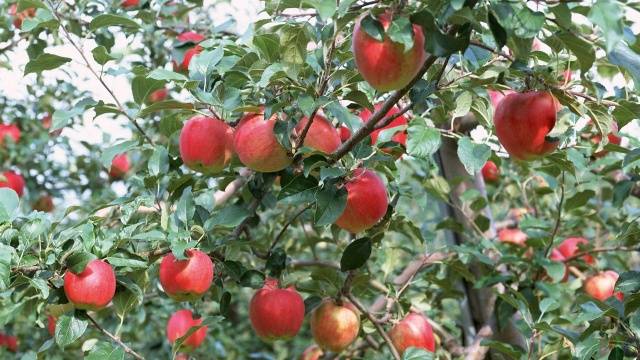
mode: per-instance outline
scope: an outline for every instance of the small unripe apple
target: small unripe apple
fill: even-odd
[[[346,206],[343,212],[334,224],[352,233],[357,233],[368,229],[372,227],[382,219],[386,213],[388,205],[388,198],[385,184],[379,176],[374,172],[368,169],[358,168],[353,173],[344,185],[348,193]]]
[[[302,325],[305,314],[305,307],[303,299],[293,286],[286,288],[279,288],[279,284],[277,279],[267,278],[264,283],[263,287],[254,294],[249,305],[249,315],[252,327],[258,336],[265,341],[288,340],[296,336]]]
[[[18,7],[17,3],[13,3],[15,4],[10,5],[8,10],[8,14],[13,17],[13,24],[17,29],[21,29],[22,24],[25,19],[35,17],[36,13],[36,8],[28,8],[18,13]]]
[[[618,125],[616,121],[613,121],[610,126],[611,130],[607,136],[609,143],[617,145],[621,145],[622,138],[618,134]],[[592,143],[597,144],[601,143],[602,138],[600,134],[597,134],[591,137]],[[602,157],[604,156],[609,152],[606,150],[601,150],[593,154],[594,157]]]
[[[165,88],[161,88],[151,92],[148,96],[148,102],[151,103],[155,103],[163,101],[167,98],[169,91],[169,90]]]
[[[333,152],[340,146],[341,142],[340,136],[337,129],[324,117],[320,115],[315,115],[314,119],[305,137],[303,145],[314,149],[324,153],[329,154]],[[300,120],[294,129],[294,133],[297,137],[301,135],[308,122],[308,118],[306,117]]]
[[[121,5],[122,5],[123,8],[131,8],[139,6],[139,0],[123,0]]]
[[[339,132],[341,141],[344,142],[348,140],[351,136],[351,132],[349,128],[343,125],[342,124],[339,128]]]
[[[265,120],[263,114],[254,113],[245,115],[238,124],[235,132],[233,146],[241,162],[250,169],[260,172],[276,172],[282,170],[291,164],[292,160],[285,149],[278,141],[274,133],[274,129],[277,119],[277,114],[272,115],[270,119]]]
[[[116,280],[115,273],[111,265],[102,260],[94,259],[87,264],[85,268],[81,273],[77,274],[68,269],[64,276],[64,291],[67,298],[76,308],[95,311],[99,310],[107,306],[114,296],[116,287]]]
[[[25,182],[23,177],[19,174],[13,171],[9,170],[0,174],[0,188],[4,188],[6,187],[10,188],[16,192],[19,197],[20,197],[24,194]]]
[[[178,261],[172,253],[167,254],[163,258],[159,268],[159,274],[160,282],[167,295],[177,301],[193,301],[202,297],[208,290],[212,283],[214,275],[214,265],[208,255],[203,252],[196,249],[188,249],[185,253],[188,259]]]
[[[193,117],[187,121],[181,131],[179,141],[180,153],[182,160],[186,166],[196,171],[209,175],[215,174],[221,172],[229,163],[233,156],[233,129],[224,122],[214,116],[210,117],[198,115]]]
[[[324,353],[323,352],[321,348],[316,345],[312,345],[308,347],[305,350],[302,354],[299,360],[321,360]]]
[[[47,320],[47,329],[50,336],[54,336],[55,335],[55,331],[57,319],[53,316],[52,315],[48,315]]]
[[[408,119],[403,115],[401,115],[396,118],[393,121],[383,128],[375,130],[370,134],[371,140],[371,145],[375,145],[378,140],[381,131],[409,124],[408,123]],[[407,134],[406,130],[402,130],[397,132],[392,136],[391,140],[398,143],[404,147],[406,147]],[[373,114],[369,109],[365,108],[360,112],[359,116],[364,123],[368,122]],[[387,113],[384,117],[392,116],[399,113],[400,111],[397,107],[393,106]],[[383,103],[379,103],[374,106],[374,109],[377,111],[382,107]]]
[[[15,143],[19,142],[21,136],[21,132],[17,125],[13,124],[5,125],[0,123],[0,147],[5,143],[6,139],[11,139]]]
[[[112,179],[123,179],[126,175],[130,169],[130,161],[128,156],[125,152],[117,155],[113,158],[109,174]]]
[[[500,178],[500,171],[496,164],[492,161],[488,160],[484,165],[481,171],[483,177],[485,181],[489,183],[493,183],[497,182]]]
[[[500,242],[513,244],[514,245],[524,247],[526,244],[527,234],[521,230],[517,228],[503,228],[498,231],[498,237]]]
[[[402,355],[408,347],[413,347],[423,349],[430,352],[435,352],[435,340],[432,327],[425,316],[421,314],[412,312],[394,326],[390,332],[389,335],[397,351]]]
[[[360,319],[358,310],[350,302],[343,302],[340,306],[333,298],[326,299],[312,312],[310,322],[311,331],[315,341],[321,349],[339,353],[345,349],[356,340],[359,332],[360,324]]]
[[[33,210],[44,212],[52,212],[54,208],[53,200],[51,196],[47,194],[42,194],[38,199],[32,206]]]
[[[417,75],[424,63],[427,55],[424,49],[425,38],[422,28],[417,25],[413,25],[413,47],[406,52],[403,44],[395,42],[385,33],[381,41],[369,35],[362,26],[363,19],[371,15],[365,14],[357,20],[354,30],[352,47],[356,66],[362,77],[376,90],[384,92],[404,88]],[[393,16],[390,11],[379,15],[377,19],[386,31],[392,23]]]
[[[604,301],[613,296],[614,296],[621,301],[625,298],[622,292],[615,292],[614,294],[615,285],[620,275],[614,271],[608,270],[589,277],[584,284],[584,289],[587,294],[600,301]]]
[[[201,325],[203,321],[202,319],[194,319],[191,310],[182,309],[175,312],[170,318],[167,323],[166,330],[167,339],[172,344],[178,339],[186,335],[190,329]],[[208,326],[202,326],[185,339],[180,348],[180,351],[185,352],[190,352],[199,347],[203,342],[207,334]]]
[[[202,46],[198,45],[197,44],[204,40],[205,36],[191,31],[187,31],[177,36],[178,44],[179,47],[187,46],[188,48],[184,53],[181,60],[174,60],[173,63],[175,71],[182,72],[188,72],[190,62],[194,56],[198,54],[204,50]]]
[[[523,93],[514,93],[506,96],[498,105],[494,115],[494,122],[497,136],[501,144],[513,158],[526,161],[535,159],[555,150],[558,145],[558,140],[547,137],[555,126],[557,115],[558,103],[556,99],[550,92],[540,91],[531,91]]]

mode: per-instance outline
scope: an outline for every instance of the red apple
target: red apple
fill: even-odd
[[[299,360],[321,360],[324,353],[323,352],[321,348],[320,348],[316,345],[312,345],[308,347],[307,347],[301,356]]]
[[[379,91],[386,91],[397,90],[406,86],[417,75],[424,63],[427,55],[424,49],[424,34],[420,26],[413,24],[413,37],[414,43],[412,48],[405,52],[404,44],[393,42],[386,33],[382,41],[377,40],[369,35],[361,25],[365,16],[371,16],[366,14],[357,20],[353,35],[353,52],[356,65],[363,78],[374,88]],[[390,11],[379,15],[377,19],[386,31],[394,18]]]
[[[13,3],[15,4],[10,5],[8,10],[8,14],[13,17],[13,24],[17,29],[21,29],[22,24],[25,19],[34,17],[36,14],[36,8],[28,8],[18,13],[18,7],[17,3]]]
[[[32,206],[33,210],[44,212],[52,212],[54,208],[53,200],[51,196],[47,194],[42,194],[38,199]]]
[[[7,187],[13,189],[17,194],[20,198],[24,194],[25,182],[23,177],[15,172],[10,170],[3,172],[0,176],[0,188],[5,188]]]
[[[500,242],[513,244],[514,245],[524,247],[526,244],[527,234],[521,230],[517,228],[503,228],[498,231],[498,237]]]
[[[52,315],[48,315],[47,320],[47,329],[50,336],[54,336],[55,335],[55,331],[57,319],[53,316]]]
[[[164,256],[160,265],[159,274],[160,282],[167,295],[177,301],[194,301],[202,297],[208,290],[212,283],[214,275],[214,265],[208,255],[201,251],[194,249],[190,249],[185,251],[187,258],[186,260],[176,260],[175,256],[171,253]]]
[[[249,315],[252,326],[257,335],[264,341],[288,340],[296,336],[300,329],[305,315],[305,306],[302,298],[293,286],[283,289],[279,287],[278,279],[267,278],[262,288],[255,293],[250,302],[249,307]]]
[[[512,157],[519,160],[532,160],[555,150],[558,144],[558,140],[546,138],[556,123],[556,119],[558,102],[550,92],[540,91],[532,91],[523,93],[514,93],[506,96],[498,105],[494,115],[494,122],[497,136],[500,142]]]
[[[256,171],[263,172],[276,172],[282,170],[291,164],[292,160],[285,149],[277,140],[273,130],[277,120],[277,115],[275,114],[268,120],[264,121],[264,115],[260,113],[246,114],[239,123],[236,129],[234,137],[234,148],[241,162],[246,166]]]
[[[139,0],[123,0],[121,5],[122,5],[123,8],[131,8],[139,6]]]
[[[397,351],[402,355],[407,348],[412,347],[423,349],[430,352],[435,352],[435,340],[432,327],[425,316],[421,314],[412,312],[394,326],[390,332],[389,335]]]
[[[619,130],[617,122],[613,121],[611,124],[611,130],[607,136],[608,142],[616,145],[620,145],[622,139],[618,134],[618,130]],[[601,143],[602,137],[600,134],[597,134],[591,137],[592,143],[597,144]],[[607,150],[602,150],[600,151],[596,152],[592,155],[596,157],[601,157],[605,156],[608,152]]]
[[[177,39],[179,43],[177,46],[181,47],[186,46],[190,46],[183,55],[182,59],[179,63],[175,60],[173,61],[174,69],[175,71],[184,72],[188,71],[190,62],[193,57],[198,54],[204,50],[201,46],[197,44],[205,39],[205,36],[191,31],[187,31],[177,36]]]
[[[348,140],[351,136],[351,132],[349,128],[343,125],[339,127],[339,132],[341,141],[344,142]]]
[[[193,117],[187,121],[181,131],[179,140],[180,154],[183,161],[186,166],[196,171],[210,175],[221,172],[229,163],[233,156],[233,129],[215,116],[209,117],[199,115]]]
[[[360,326],[359,312],[350,302],[344,302],[340,305],[336,303],[335,299],[327,298],[312,312],[310,322],[311,331],[315,341],[321,349],[339,353],[345,349],[357,339]]]
[[[508,95],[509,95],[516,92],[512,90],[487,90],[488,93],[490,98],[494,112],[500,102]]]
[[[340,217],[336,220],[335,224],[341,228],[353,233],[357,233],[371,228],[383,218],[387,211],[388,201],[386,187],[381,178],[374,172],[368,169],[358,168],[353,173],[344,185],[348,194],[346,206]]]
[[[170,318],[167,323],[166,332],[168,341],[172,344],[178,339],[186,335],[190,329],[201,325],[203,321],[202,319],[194,319],[191,310],[182,309],[175,312]],[[207,334],[207,326],[202,326],[185,339],[180,348],[180,351],[189,352],[201,346]]]
[[[613,296],[614,296],[621,301],[625,298],[622,292],[615,292],[614,294],[615,285],[619,277],[618,273],[614,271],[608,270],[589,277],[584,284],[584,289],[587,294],[600,301],[604,301]]]
[[[560,244],[553,250],[557,250],[557,254],[554,256],[557,258],[561,257],[564,260],[560,260],[562,261],[566,260],[572,257],[578,253],[580,245],[588,245],[589,241],[587,239],[580,237],[568,237]],[[587,254],[581,257],[583,261],[588,264],[594,264],[595,260],[592,256]]]
[[[112,161],[111,167],[109,173],[110,177],[114,179],[123,179],[130,169],[130,161],[128,156],[126,153],[122,153],[115,156]]]
[[[340,136],[338,130],[324,117],[320,115],[315,115],[314,119],[306,135],[303,145],[314,149],[324,153],[329,154],[333,152],[340,146],[341,142]],[[303,117],[293,130],[296,137],[301,135],[308,122],[308,117]]]
[[[483,167],[481,171],[483,177],[485,181],[485,182],[494,183],[498,181],[500,177],[500,171],[496,164],[492,161],[488,160]]]
[[[148,101],[151,103],[155,103],[163,101],[167,98],[169,91],[169,90],[165,88],[155,90],[148,95]]]
[[[16,336],[12,336],[0,333],[0,347],[6,347],[9,351],[13,352],[17,352],[18,346],[18,340]]]
[[[64,291],[67,298],[76,308],[95,311],[99,310],[107,306],[114,296],[116,287],[116,279],[114,271],[111,265],[101,260],[96,259],[89,262],[80,274],[75,274],[71,270],[67,270],[64,276]]]
[[[15,143],[18,143],[20,139],[21,135],[21,132],[17,125],[13,124],[6,125],[2,124],[0,124],[0,146],[2,146],[8,137],[9,138]]]
[[[371,145],[375,145],[378,139],[380,132],[384,130],[409,124],[407,118],[403,115],[396,118],[389,124],[383,128],[375,130],[371,134]],[[406,130],[396,132],[392,137],[391,140],[400,144],[404,147],[406,146],[406,142],[407,136]],[[368,122],[372,115],[372,113],[369,109],[365,108],[359,113],[360,117],[363,122]],[[398,108],[394,106],[389,110],[385,116],[392,116],[400,112]],[[379,103],[374,106],[374,110],[378,110],[382,107],[383,103]]]

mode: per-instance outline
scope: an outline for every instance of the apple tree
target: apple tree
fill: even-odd
[[[0,97],[0,357],[23,359],[599,359],[640,358],[640,211],[640,158],[638,116],[640,109],[639,3],[613,0],[466,1],[450,0],[271,0],[259,1],[141,0],[4,0],[0,6],[0,74],[19,74],[25,95],[15,94],[16,84],[4,80]],[[245,10],[253,8],[245,29],[235,25]]]

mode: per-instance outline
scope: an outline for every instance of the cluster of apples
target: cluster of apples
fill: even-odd
[[[288,340],[296,336],[300,330],[305,316],[305,307],[303,299],[293,286],[286,288],[280,288],[278,280],[269,278],[265,282],[263,287],[254,294],[249,305],[249,315],[252,326],[257,335],[263,340],[269,342],[280,340]],[[357,339],[360,328],[360,314],[356,307],[345,299],[326,298],[312,312],[310,316],[310,329],[316,345],[309,346],[302,355],[301,360],[317,360],[321,358],[325,351],[340,353],[352,344]],[[435,340],[432,328],[425,316],[418,313],[410,313],[403,319],[395,324],[389,333],[390,338],[398,351],[402,353],[409,347],[421,348],[431,352],[435,352]]]

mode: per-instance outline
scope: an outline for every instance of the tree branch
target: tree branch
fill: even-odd
[[[281,239],[287,229],[291,224],[293,222],[301,215],[307,210],[312,207],[313,203],[307,204],[304,208],[299,211],[291,218],[287,221],[281,230],[278,234],[273,242],[269,248],[268,253],[269,255]]]
[[[401,358],[397,350],[388,335],[382,327],[371,314],[351,293],[345,295],[353,305],[363,314],[367,317],[374,326],[385,342],[391,353],[394,359],[400,360]]]
[[[101,332],[112,340],[122,348],[126,353],[139,360],[144,360],[145,358],[140,355],[129,347],[129,346],[124,343],[117,337],[106,330],[99,325],[94,318],[87,314],[86,316],[95,327]]]

